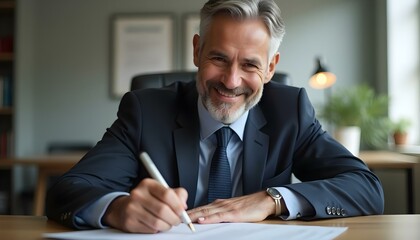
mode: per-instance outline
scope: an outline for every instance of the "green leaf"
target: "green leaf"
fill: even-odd
[[[322,107],[320,117],[337,127],[344,126],[359,126],[361,129],[361,142],[364,146],[376,148],[386,146],[388,136],[391,126],[390,121],[387,115],[389,99],[387,95],[377,95],[373,89],[366,85],[359,85],[354,87],[339,90],[333,94],[327,103]]]

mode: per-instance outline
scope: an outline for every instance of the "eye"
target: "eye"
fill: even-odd
[[[223,67],[227,65],[228,61],[226,57],[218,55],[213,55],[209,57],[209,59],[212,63],[213,64],[216,66]]]
[[[225,58],[219,56],[215,56],[211,58],[213,61],[222,62],[226,62]]]
[[[247,63],[246,64],[245,62],[244,67],[249,68],[258,68],[255,64]]]
[[[259,69],[260,68],[256,65],[252,63],[245,63],[244,62],[243,67],[246,71],[254,71]]]

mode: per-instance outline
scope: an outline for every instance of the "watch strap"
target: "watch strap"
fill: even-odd
[[[274,216],[278,216],[281,215],[282,208],[281,203],[282,196],[278,190],[274,188],[267,188],[266,193],[274,200],[275,204],[275,212]]]

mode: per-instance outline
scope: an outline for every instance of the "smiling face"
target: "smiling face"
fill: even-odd
[[[279,57],[278,53],[268,62],[268,54],[270,41],[270,37],[264,23],[260,20],[236,20],[224,14],[215,16],[206,33],[202,50],[199,43],[200,37],[196,34],[193,41],[194,47],[194,64],[198,67],[197,82],[197,89],[206,108],[215,119],[226,124],[230,124],[236,120],[245,112],[257,104],[262,95],[263,89],[263,85],[269,81],[274,73]]]

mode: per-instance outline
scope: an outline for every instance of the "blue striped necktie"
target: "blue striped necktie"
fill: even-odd
[[[209,178],[208,189],[208,203],[210,203],[217,199],[226,199],[231,197],[232,187],[230,168],[227,156],[226,149],[233,132],[229,127],[222,127],[216,132],[217,142],[217,146],[212,159]]]

